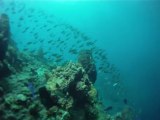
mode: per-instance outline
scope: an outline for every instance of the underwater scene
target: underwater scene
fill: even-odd
[[[160,0],[0,0],[0,120],[160,120]]]

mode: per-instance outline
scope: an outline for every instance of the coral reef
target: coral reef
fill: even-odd
[[[73,115],[73,112],[71,111],[76,111],[77,107],[79,112],[83,110],[83,116],[80,116],[84,119],[91,120],[96,120],[97,115],[98,117],[98,111],[95,109],[94,111],[94,105],[97,101],[97,92],[93,85],[90,81],[87,74],[86,73],[82,66],[79,64],[71,63],[71,62],[66,65],[62,67],[57,67],[54,71],[53,69],[51,77],[47,80],[47,82],[45,86],[40,88],[39,90],[41,101],[43,104],[47,109],[55,111],[55,108],[58,108],[58,110],[63,110],[63,114],[65,111],[67,115],[68,116],[66,120],[75,119],[79,119],[78,116]],[[56,116],[54,117],[57,117],[57,113]]]
[[[127,108],[113,116],[109,115],[110,114],[104,112],[102,105],[97,98],[97,91],[93,84],[96,80],[97,73],[95,64],[92,55],[91,51],[87,50],[81,51],[78,58],[78,63],[69,62],[61,66],[56,66],[52,64],[48,64],[41,60],[36,56],[25,53],[19,53],[11,39],[10,39],[8,18],[6,14],[2,14],[0,20],[0,78],[4,78],[0,80],[0,120],[64,120],[132,120],[132,113],[130,108]],[[6,75],[3,73],[10,73]]]

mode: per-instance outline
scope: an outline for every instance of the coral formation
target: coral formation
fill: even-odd
[[[90,109],[94,108],[94,105],[97,101],[96,96],[97,98],[97,92],[93,85],[90,81],[87,74],[86,73],[82,66],[79,64],[71,63],[71,62],[66,65],[62,67],[57,67],[54,71],[53,69],[51,77],[47,80],[47,82],[45,86],[40,88],[39,93],[40,91],[41,100],[45,107],[50,110],[51,109],[53,109],[55,112],[55,108],[61,109],[65,112],[66,112],[68,116],[74,116],[74,120],[75,119],[79,119],[75,117],[79,117],[73,115],[71,111],[75,111],[77,107],[80,110],[84,110],[84,116],[80,116],[84,118],[82,119],[92,120],[96,119],[97,114],[98,116],[98,111]],[[91,117],[96,116],[93,118]]]

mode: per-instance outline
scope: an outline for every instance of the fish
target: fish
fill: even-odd
[[[79,52],[75,49],[71,49],[70,48],[69,53],[73,54],[77,54]]]
[[[46,28],[48,26],[45,24],[41,27]]]
[[[22,16],[18,19],[21,21],[25,20],[24,19]]]
[[[23,25],[19,24],[18,23],[17,27],[21,27]]]
[[[33,83],[31,82],[29,82],[28,85],[28,89],[30,90],[32,97],[31,96],[32,100],[35,99],[36,95],[35,97],[35,88]]]
[[[34,36],[35,39],[38,39],[38,36]]]
[[[28,51],[28,48],[23,48],[23,51]]]
[[[89,41],[85,43],[87,44],[85,45],[89,45],[88,46],[95,44],[91,41]]]
[[[49,57],[46,59],[50,60],[53,58]]]
[[[112,106],[109,106],[103,110],[106,112],[110,111],[114,108]]]
[[[39,41],[40,43],[44,42],[44,39],[40,39]]]
[[[19,9],[18,12],[19,13],[23,11],[25,7],[24,3],[23,5],[18,5],[23,7]]]
[[[52,29],[50,28],[46,30],[48,32]]]
[[[66,37],[70,36],[71,33],[67,33],[66,36]]]
[[[51,55],[57,57],[59,55],[55,53],[54,53]]]
[[[22,32],[23,33],[25,33],[29,28],[30,27],[26,27]]]
[[[104,50],[100,48],[98,48],[95,44],[96,41],[92,39],[84,33],[80,32],[81,31],[77,28],[67,23],[63,23],[57,22],[54,15],[49,15],[45,13],[45,12],[41,10],[37,10],[34,8],[26,8],[25,4],[19,3],[14,2],[15,5],[12,9],[12,6],[6,8],[7,11],[12,13],[12,12],[17,15],[20,13],[17,19],[19,20],[19,23],[15,22],[14,24],[16,25],[17,29],[22,29],[23,33],[27,32],[27,35],[32,36],[29,38],[30,40],[27,44],[28,45],[40,45],[45,44],[49,45],[48,49],[46,50],[48,54],[47,54],[46,58],[50,55],[53,60],[53,58],[62,58],[62,56],[60,57],[59,56],[58,54],[52,55],[52,50],[55,49],[61,53],[63,54],[63,52],[67,52],[67,54],[76,55],[79,51],[79,49],[90,49],[92,50],[94,55],[94,59],[99,63],[100,62],[100,71],[105,72],[103,73],[108,73],[108,71],[114,73],[115,69],[111,67],[106,65],[108,62],[106,54]],[[24,23],[29,20],[32,25],[33,23],[33,26],[26,26],[21,23],[25,22]],[[44,35],[47,34],[48,36],[46,39],[45,35],[44,38],[39,37],[41,32],[45,32]],[[27,47],[29,46],[23,46],[26,47],[22,50],[26,51],[30,51],[33,52]],[[69,45],[72,39],[76,41],[71,44],[72,45]],[[40,19],[43,19],[44,23],[40,24]],[[114,81],[111,85],[116,86],[116,85]],[[32,38],[35,41],[31,42],[31,40]],[[23,13],[23,11],[25,13],[25,17]],[[33,15],[36,14],[36,17]],[[54,30],[55,32],[52,31]]]
[[[39,33],[34,33],[34,36],[37,36],[38,34]]]
[[[49,54],[48,53],[48,52],[44,52],[43,55]]]
[[[65,34],[67,32],[64,30],[60,32],[63,34]]]
[[[98,67],[99,70],[102,70],[103,68],[103,66]]]
[[[9,11],[9,8],[7,8],[4,10],[5,12]]]
[[[35,23],[39,22],[37,21],[39,20],[34,20]]]
[[[29,45],[33,43],[34,42],[27,42],[27,45]]]
[[[118,83],[114,83],[113,86],[114,87],[118,85]]]
[[[16,12],[14,11],[12,11],[12,14],[16,14]]]
[[[55,62],[57,63],[62,61],[62,58],[56,58]]]
[[[63,41],[58,42],[61,44],[62,44],[66,41],[61,40]]]
[[[53,28],[59,27],[58,26],[58,25],[54,25]]]
[[[80,44],[82,45],[79,45],[79,49],[80,48],[84,47],[84,44]]]
[[[64,50],[65,48],[62,49],[61,47],[60,52],[64,52]]]
[[[128,100],[125,98],[124,97],[123,102],[126,106],[128,104]]]
[[[53,40],[49,40],[48,43],[51,43],[52,41]]]

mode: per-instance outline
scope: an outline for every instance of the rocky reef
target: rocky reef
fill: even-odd
[[[45,63],[36,56],[25,53],[19,52],[10,37],[9,24],[9,20],[6,14],[2,14],[0,18],[0,120],[132,120],[133,116],[131,108],[127,107],[122,111],[113,116],[109,115],[110,114],[104,112],[102,103],[98,99],[98,94],[96,89],[93,84],[95,83],[97,75],[96,67],[92,55],[91,51],[87,50],[81,51],[79,55],[77,63],[69,62],[63,65],[59,66],[52,64]]]

